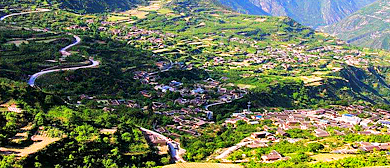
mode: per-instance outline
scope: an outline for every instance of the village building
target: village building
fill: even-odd
[[[361,119],[360,118],[355,116],[351,114],[343,114],[341,118],[338,118],[339,121],[344,121],[342,122],[348,123],[352,125],[358,125],[361,121]]]
[[[17,113],[21,113],[22,111],[22,109],[18,108],[16,104],[13,104],[7,108],[8,110],[8,111]]]
[[[254,139],[258,139],[265,138],[270,135],[273,135],[271,133],[264,131],[260,132],[256,132],[251,134],[251,137]]]
[[[276,161],[282,159],[282,155],[277,152],[277,151],[274,150],[269,153],[271,154],[261,156],[261,158],[262,160],[267,162],[272,161]]]
[[[331,135],[326,131],[321,129],[315,129],[317,130],[313,130],[315,131],[315,135],[318,137],[327,137]]]

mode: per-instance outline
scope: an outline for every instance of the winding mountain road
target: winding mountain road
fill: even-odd
[[[46,74],[54,72],[63,71],[75,70],[80,69],[92,68],[96,67],[100,64],[99,62],[94,60],[92,58],[88,59],[93,63],[91,65],[76,67],[67,68],[57,69],[50,70],[38,72],[38,73],[32,75],[29,80],[28,83],[31,87],[33,87],[35,86],[35,82],[38,77],[43,75]]]
[[[249,141],[245,142],[241,142],[237,144],[234,146],[230,147],[227,149],[222,153],[216,157],[214,158],[217,159],[224,159],[230,155],[228,154],[230,154],[235,151],[243,147],[244,146],[245,146],[252,143],[254,141]]]
[[[67,56],[71,55],[71,53],[67,51],[69,49],[74,46],[79,44],[81,42],[81,38],[75,35],[72,36],[76,39],[76,42],[73,43],[61,49],[60,51],[63,56]]]
[[[0,21],[2,21],[9,17],[28,14],[34,13],[47,12],[52,11],[49,9],[37,9],[37,11],[33,11],[27,12],[16,13],[4,16],[0,18]]]
[[[249,142],[241,142],[233,146],[228,148],[222,153],[216,157],[214,158],[219,159],[225,159],[231,153],[239,149],[244,146],[245,146],[249,144],[253,142],[251,141],[247,141]],[[219,105],[227,103],[231,103],[232,101],[240,99],[244,97],[247,93],[247,91],[245,90],[239,90],[244,93],[243,94],[243,95],[234,99],[235,100],[227,101],[221,101],[211,104],[205,106],[205,110],[210,112],[209,107],[213,106],[218,105]]]
[[[61,71],[65,71],[81,69],[92,68],[99,66],[100,62],[98,61],[96,61],[92,58],[88,59],[90,60],[92,64],[90,65],[76,67],[64,68],[50,70],[42,71],[32,75],[29,80],[28,83],[29,85],[33,87],[35,86],[35,82],[38,77],[49,73]],[[60,50],[61,54],[66,57],[67,56],[71,55],[71,53],[67,51],[67,50],[81,42],[81,38],[75,35],[74,34],[74,38],[77,40],[75,42],[65,47]]]
[[[94,59],[92,58],[88,59],[91,61],[91,65],[82,66],[66,68],[55,69],[43,71],[36,73],[29,77],[28,84],[33,87],[35,86],[35,82],[38,77],[49,73],[61,71],[65,71],[81,69],[97,67],[100,64],[99,61],[92,60]],[[71,55],[71,53],[67,51],[69,49],[74,46],[79,44],[81,42],[81,38],[79,36],[73,35],[73,36],[76,40],[75,42],[63,48],[59,51],[63,56],[64,57]],[[49,9],[39,9],[36,11],[24,12],[11,14],[4,16],[3,15],[0,19],[0,21],[2,21],[9,17],[15,16],[28,14],[33,13],[45,12],[52,11]]]

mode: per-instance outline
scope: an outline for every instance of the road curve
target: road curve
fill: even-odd
[[[76,67],[64,68],[42,71],[32,75],[29,80],[28,83],[31,87],[33,87],[35,86],[35,82],[38,77],[48,73],[56,72],[61,71],[65,71],[81,69],[97,67],[99,64],[99,62],[94,60],[92,59],[94,58],[90,58],[89,60],[93,63],[91,65]],[[63,56],[67,56],[71,55],[71,53],[67,51],[67,50],[81,42],[81,38],[75,35],[73,35],[76,40],[75,42],[61,49],[60,51]]]
[[[68,56],[72,54],[66,50],[68,50],[68,49],[74,46],[79,44],[81,42],[81,38],[75,35],[72,36],[76,39],[76,42],[73,43],[61,49],[60,51],[63,56]]]
[[[29,80],[28,83],[31,87],[33,87],[35,86],[35,82],[38,77],[43,75],[46,74],[54,72],[63,71],[75,70],[79,69],[83,69],[96,67],[100,64],[99,62],[94,60],[91,58],[92,59],[88,59],[93,63],[91,65],[76,67],[67,68],[57,69],[50,70],[38,72],[38,73],[32,75]]]
[[[48,9],[38,9],[37,11],[33,11],[27,12],[16,13],[4,16],[0,18],[0,21],[2,21],[9,17],[20,15],[23,15],[33,13],[48,12],[52,10]]]

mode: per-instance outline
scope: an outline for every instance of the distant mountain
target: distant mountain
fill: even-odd
[[[362,9],[348,17],[333,25],[326,27],[322,29],[323,31],[336,36],[352,44],[366,47],[377,48],[390,49],[390,2],[387,0],[380,0]]]
[[[307,26],[315,28],[322,26],[329,25],[334,23],[340,20],[363,7],[377,0],[220,0],[221,3],[234,9],[239,12],[244,13],[250,14],[280,16],[288,16],[301,23]]]

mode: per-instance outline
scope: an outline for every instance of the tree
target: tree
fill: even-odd
[[[149,168],[157,166],[155,165],[157,164],[153,161],[148,161],[144,164],[147,165],[145,166]]]
[[[314,143],[310,143],[306,146],[308,147],[310,152],[318,152],[320,150],[324,149],[324,146],[322,144],[315,142]]]
[[[132,136],[129,132],[125,132],[125,133],[121,135],[122,140],[126,142],[132,142],[133,141],[133,137]]]
[[[160,161],[162,164],[166,165],[170,163],[170,161],[169,157],[162,157]]]
[[[54,103],[54,99],[53,95],[46,95],[45,99],[45,103],[49,105],[53,104]]]
[[[40,112],[35,116],[34,121],[37,126],[43,126],[46,122],[46,118],[44,113],[42,112]]]
[[[17,163],[17,160],[15,155],[11,155],[7,156],[8,155],[3,155],[1,160],[0,161],[0,168],[19,168],[23,167],[21,165]]]
[[[42,164],[38,162],[35,162],[34,164],[35,168],[41,168],[42,166]]]
[[[78,142],[82,142],[83,143],[89,141],[90,139],[96,132],[95,128],[89,125],[83,125],[75,128],[75,129],[71,134]]]

